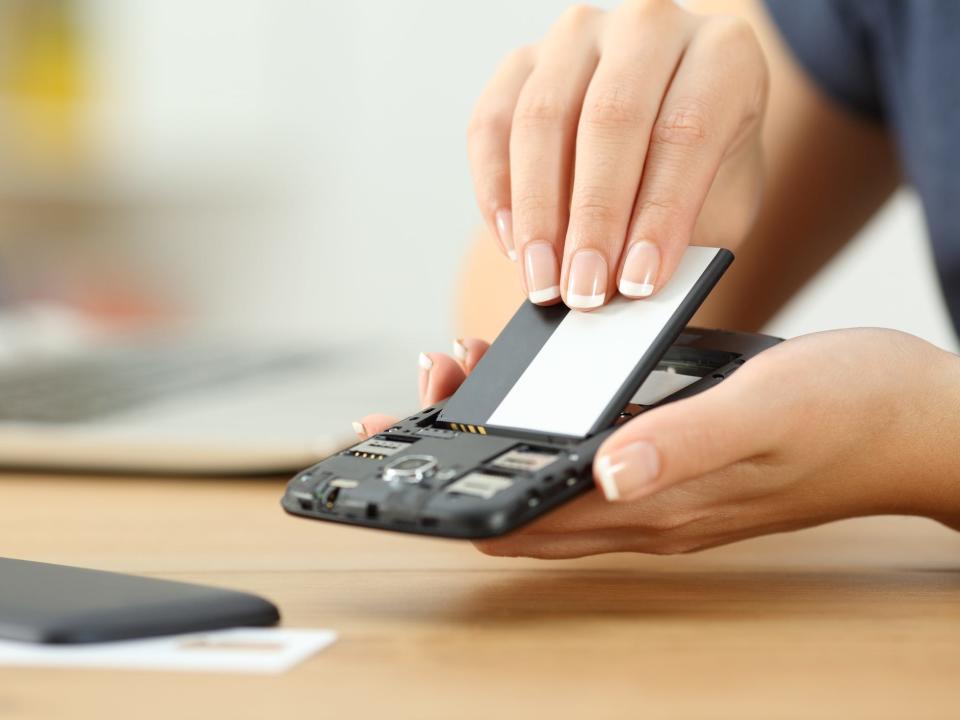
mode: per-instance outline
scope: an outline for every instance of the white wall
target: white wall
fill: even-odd
[[[786,337],[821,330],[859,326],[873,326],[894,328],[920,336],[942,347],[957,351],[957,339],[941,296],[919,200],[912,192],[900,191],[863,230],[770,324],[770,332]]]
[[[101,50],[97,61],[106,80],[100,100],[99,128],[116,164],[140,166],[139,173],[171,186],[205,177],[212,196],[218,183],[249,185],[251,193],[229,193],[208,211],[136,216],[116,231],[124,242],[142,242],[149,262],[189,302],[202,304],[208,322],[258,331],[300,331],[401,339],[417,347],[446,348],[450,333],[450,304],[457,265],[471,230],[478,224],[464,150],[464,130],[474,99],[501,57],[513,47],[537,39],[567,4],[564,0],[428,0],[345,2],[254,0],[124,0],[89,0]],[[784,336],[844,325],[883,325],[901,328],[952,348],[956,345],[935,288],[916,201],[903,194],[770,328]]]

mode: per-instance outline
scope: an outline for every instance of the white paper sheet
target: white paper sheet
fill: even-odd
[[[49,645],[0,640],[0,666],[95,668],[146,670],[280,674],[335,642],[336,633],[330,630],[267,628],[235,628],[225,630],[155,638],[104,643],[71,645]]]

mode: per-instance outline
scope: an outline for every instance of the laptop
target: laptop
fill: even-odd
[[[181,335],[104,335],[90,332],[63,312],[34,311],[0,319],[0,468],[193,474],[261,474],[291,471],[314,463],[354,440],[349,422],[373,411],[407,412],[415,400],[413,370],[401,379],[397,368],[408,364],[387,361],[381,352],[369,347],[213,340]]]

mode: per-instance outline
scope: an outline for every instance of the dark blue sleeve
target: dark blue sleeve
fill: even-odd
[[[874,43],[870,24],[866,15],[873,0],[765,0],[768,11],[784,39],[801,65],[824,92],[843,106],[861,115],[879,121],[884,117],[873,58]]]

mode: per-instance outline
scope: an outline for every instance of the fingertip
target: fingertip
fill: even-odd
[[[352,423],[354,430],[363,439],[379,433],[396,424],[397,419],[389,415],[377,414],[372,414],[364,417],[359,420]],[[358,426],[362,429],[363,434],[357,431]]]
[[[567,284],[564,300],[571,309],[586,311],[597,309],[605,304],[609,295],[607,286],[608,280],[608,262],[603,253],[593,248],[581,248],[574,253],[570,260],[567,278]]]
[[[561,302],[561,293],[559,285],[555,285],[537,290],[531,290],[528,294],[528,299],[534,304],[545,307],[554,305]]]
[[[603,306],[606,302],[606,295],[592,296],[585,296],[574,293],[568,293],[566,303],[571,309],[583,312],[589,312],[597,309]]]
[[[523,249],[524,255],[523,279],[528,298],[532,303],[543,306],[555,304],[561,300],[560,277],[560,269],[554,244],[544,240],[535,240],[526,244]]]
[[[615,502],[621,499],[620,492],[615,480],[614,474],[611,470],[611,462],[609,456],[604,455],[598,457],[595,462],[595,468],[594,477],[597,485],[604,497],[608,502]]]
[[[634,300],[647,298],[651,296],[655,293],[656,287],[651,283],[635,283],[622,278],[618,284],[618,290],[619,294],[629,299]]]
[[[430,403],[428,396],[431,379],[432,369],[434,366],[434,361],[430,355],[424,352],[420,352],[418,356],[418,393],[421,406],[424,406]]]
[[[466,377],[466,373],[462,366],[453,357],[440,353],[430,353],[430,355],[424,354],[430,362],[430,368],[424,368],[421,364],[421,399],[424,406],[433,404],[448,397],[453,394]]]
[[[625,297],[632,299],[642,299],[652,296],[662,286],[666,279],[661,271],[661,253],[657,244],[648,240],[639,240],[631,244],[625,253],[618,283],[618,292]]]
[[[514,263],[517,259],[517,254],[515,249],[513,233],[513,220],[512,211],[508,208],[499,208],[494,215],[494,225],[498,241],[502,251]]]
[[[476,366],[489,348],[490,344],[480,339],[472,338],[463,338],[458,341],[466,348],[466,354],[465,359],[461,362],[466,373],[470,373]]]
[[[659,449],[649,440],[636,440],[626,445],[598,453],[594,463],[594,477],[597,485],[608,502],[633,501],[657,491],[662,472],[662,466]]]

